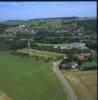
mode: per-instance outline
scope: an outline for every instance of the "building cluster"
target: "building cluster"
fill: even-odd
[[[37,31],[35,30],[31,27],[28,26],[30,25],[18,25],[20,26],[10,27],[4,30],[6,31],[4,33],[0,35],[0,37],[12,37],[12,38],[16,36],[17,33],[31,33],[36,34]]]
[[[67,47],[67,48],[71,49],[75,49],[73,48],[78,49],[89,49],[87,48],[85,43],[70,43],[72,44],[68,44]]]
[[[85,46],[87,45],[84,43],[69,43],[71,44],[67,44],[64,46],[54,46],[54,48],[67,49],[74,49],[87,50],[89,48]]]
[[[71,69],[72,68],[73,69],[77,67],[78,67],[78,63],[74,61],[70,61],[69,63],[62,64],[62,66],[61,66],[64,70],[66,68],[67,69]]]
[[[87,53],[78,53],[74,54],[74,59],[69,59],[69,56],[68,58],[66,54],[66,58],[65,56],[64,58],[63,61],[64,59],[63,63],[61,63],[60,67],[59,65],[60,69],[71,69],[78,68],[80,66],[80,62],[81,64],[86,62],[90,62],[96,59],[97,57],[96,58],[96,53],[95,52],[97,51],[92,50],[91,52]],[[67,60],[68,59],[70,60]]]

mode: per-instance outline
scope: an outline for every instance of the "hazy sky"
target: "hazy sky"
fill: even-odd
[[[0,20],[6,20],[21,19],[25,19],[40,18],[58,17],[62,17],[83,16],[81,17],[90,16],[97,16],[96,11],[97,7],[96,9],[96,2],[0,2]]]

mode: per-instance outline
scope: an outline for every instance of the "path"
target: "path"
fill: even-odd
[[[53,70],[55,73],[60,82],[62,83],[63,87],[65,93],[69,95],[70,99],[71,100],[77,100],[77,97],[74,91],[71,86],[70,86],[68,82],[64,77],[64,76],[61,72],[59,68],[59,63],[60,65],[61,60],[59,61],[53,62]]]

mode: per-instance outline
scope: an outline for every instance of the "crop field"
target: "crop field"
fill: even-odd
[[[69,82],[75,91],[78,97],[78,100],[97,100],[97,72],[95,71],[83,71],[85,72],[79,71],[68,71],[70,72],[66,71],[65,72],[65,77]]]
[[[51,44],[39,43],[32,43],[40,46],[65,46],[68,45],[64,43],[62,44]]]
[[[6,94],[8,96],[5,96],[12,99],[3,99],[6,100],[67,100],[67,96],[64,93],[61,85],[57,79],[54,73],[53,73],[51,64],[45,62],[41,60],[37,61],[34,59],[29,58],[25,58],[18,56],[12,55],[6,52],[0,52],[0,98],[2,98],[2,94]]]
[[[64,54],[60,53],[50,52],[46,51],[42,51],[34,49],[30,49],[31,55],[32,56],[37,56],[42,57],[47,59],[48,58],[55,60],[59,58],[64,56]],[[28,53],[28,49],[19,49],[21,50],[17,50],[17,52]]]

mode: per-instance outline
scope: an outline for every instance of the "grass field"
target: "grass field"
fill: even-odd
[[[40,46],[65,46],[67,44],[63,43],[65,44],[51,44],[39,43],[33,43]]]
[[[0,91],[1,91],[7,94],[13,100],[67,100],[67,96],[64,93],[61,85],[55,76],[55,75],[52,70],[52,66],[50,64],[43,61],[42,60],[38,61],[37,61],[33,59],[20,57],[12,55],[6,52],[0,52]]]
[[[64,56],[64,54],[60,53],[51,52],[38,50],[34,49],[30,49],[31,53],[31,56],[37,56],[42,57],[46,59],[49,58],[54,60],[58,60],[57,59]],[[28,53],[28,49],[24,48],[26,49],[22,49],[16,51],[19,52]]]
[[[65,71],[64,74],[65,72],[65,77],[69,82],[75,91],[78,97],[78,100],[97,100],[97,72],[95,71],[80,71],[74,70],[76,71]]]

